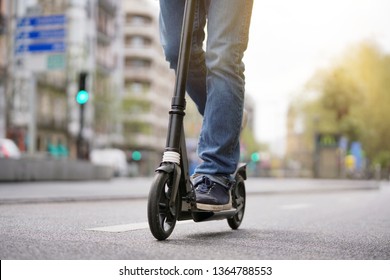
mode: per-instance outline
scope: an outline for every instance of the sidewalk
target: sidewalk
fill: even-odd
[[[115,178],[110,180],[86,181],[53,181],[12,183],[0,183],[0,204],[29,203],[71,202],[76,201],[89,201],[112,200],[139,199],[147,197],[153,178]]]
[[[12,183],[0,183],[0,204],[35,203],[69,202],[82,201],[124,200],[133,199],[146,199],[148,195],[153,178],[115,178],[111,180],[103,181],[76,181],[34,182]],[[326,180],[304,179],[285,179],[263,178],[249,178],[246,182],[246,188],[247,194],[269,195],[301,193],[312,193],[357,190],[377,190],[381,187],[386,186],[390,186],[390,182],[383,182],[359,180]]]
[[[387,184],[372,180],[361,180],[327,179],[318,179],[296,178],[255,178],[248,178],[246,185],[246,189],[247,193],[272,194],[302,193],[310,193],[327,192],[340,191],[363,190],[378,190],[381,186]]]

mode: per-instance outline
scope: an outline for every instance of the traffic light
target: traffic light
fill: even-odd
[[[255,152],[251,154],[251,160],[254,162],[259,162],[260,160],[260,153],[256,152]]]
[[[85,156],[84,147],[83,135],[84,121],[84,115],[85,105],[87,102],[89,98],[89,94],[87,89],[86,86],[87,73],[85,72],[81,72],[80,71],[78,79],[79,85],[78,91],[76,95],[76,101],[80,106],[79,127],[79,131],[77,139],[77,157],[82,160]]]
[[[76,101],[78,104],[83,105],[87,102],[89,98],[89,94],[88,92],[84,90],[80,90],[77,94],[76,97]]]
[[[81,72],[79,75],[79,87],[78,91],[76,95],[76,102],[81,105],[82,105],[86,104],[89,98],[89,93],[86,88],[86,83],[87,75],[89,75],[85,72]]]
[[[133,151],[132,154],[132,160],[136,161],[140,161],[142,159],[142,155],[140,151]]]

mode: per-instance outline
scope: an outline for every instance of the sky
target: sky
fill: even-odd
[[[247,95],[254,100],[256,112],[254,117],[255,123],[255,136],[259,141],[269,143],[273,152],[282,154],[284,150],[284,139],[286,132],[286,116],[288,105],[293,96],[301,92],[304,85],[317,70],[329,66],[352,46],[368,40],[376,44],[384,51],[390,54],[390,0],[296,0],[292,1],[284,0],[254,0],[249,45],[244,57]]]

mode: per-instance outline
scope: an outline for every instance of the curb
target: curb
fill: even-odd
[[[261,179],[260,182],[255,179],[251,178],[247,180],[246,191],[248,195],[289,195],[314,194],[349,191],[368,191],[379,190],[381,187],[381,183],[376,181],[354,181],[332,180],[313,180],[289,179],[287,184],[279,185],[284,179]],[[124,189],[119,194],[117,189],[115,194],[109,193],[96,195],[80,194],[76,195],[68,194],[61,196],[56,196],[52,194],[51,196],[19,197],[0,198],[0,205],[25,204],[61,203],[82,202],[124,201],[148,199],[149,187],[147,188],[137,189],[136,193],[129,193],[129,189]],[[257,185],[261,183],[260,187]],[[274,180],[279,180],[278,182]]]

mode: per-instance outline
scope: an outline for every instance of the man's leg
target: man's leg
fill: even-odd
[[[207,101],[205,109],[204,118],[198,149],[199,155],[203,161],[195,170],[197,174],[194,180],[197,209],[213,211],[225,210],[231,208],[231,200],[230,189],[233,183],[231,176],[238,164],[240,152],[239,138],[241,127],[244,102],[245,85],[243,55],[247,47],[249,29],[253,0],[208,0],[208,33],[206,55],[207,79]]]
[[[239,139],[244,101],[245,85],[243,55],[247,47],[249,29],[253,0],[208,0],[208,32],[206,56],[207,78],[207,100],[199,146],[199,155],[203,161],[196,169],[196,173],[216,175],[228,175],[234,173],[238,163],[240,150]]]
[[[196,104],[200,113],[203,115],[207,97],[206,88],[206,76],[205,53],[202,47],[205,36],[204,29],[206,21],[206,13],[205,0],[199,0],[196,4],[196,8],[194,21],[192,42],[190,63],[187,84],[187,92]],[[161,41],[167,61],[170,63],[170,68],[176,71],[179,51],[182,25],[185,1],[181,0],[160,0],[160,33]]]

